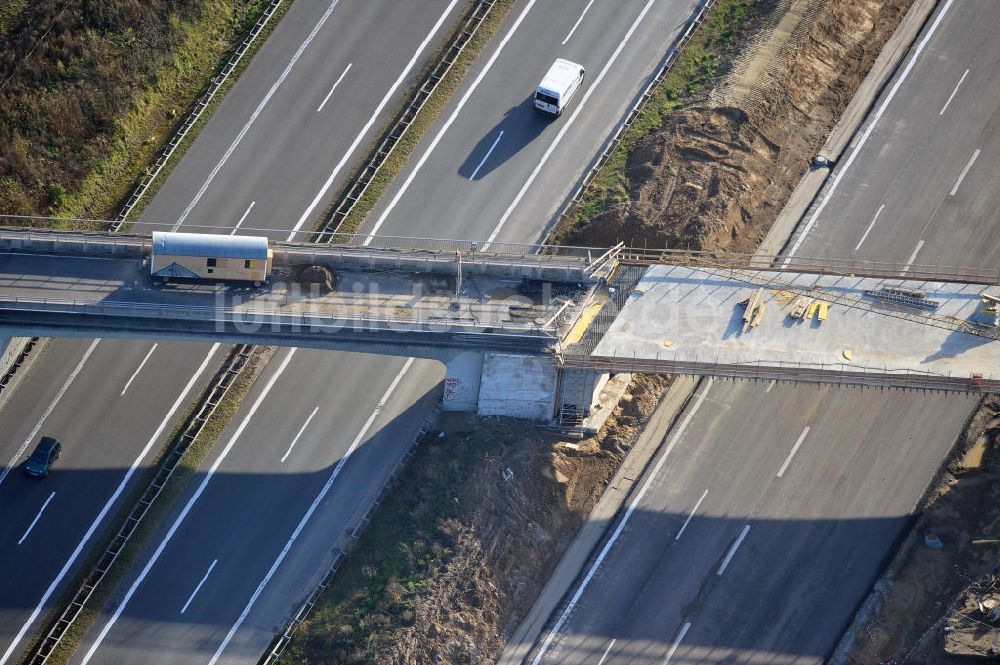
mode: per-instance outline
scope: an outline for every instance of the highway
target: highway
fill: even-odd
[[[909,515],[976,404],[973,398],[702,381],[629,503],[628,515],[613,531],[532,654],[534,663],[824,662],[909,521]],[[917,43],[924,43],[876,104],[877,118],[845,152],[816,210],[809,215],[789,250],[801,256],[883,259],[910,265],[990,265],[1000,258],[990,211],[996,210],[998,169],[996,129],[1000,103],[999,44],[990,36],[998,20],[998,7],[988,0],[943,3]]]
[[[138,561],[119,597],[105,611],[85,640],[73,663],[126,663],[141,650],[143,661],[159,663],[254,663],[269,639],[322,574],[351,517],[366,506],[398,460],[440,392],[441,365],[404,360],[280,350],[170,518],[154,540],[148,557]],[[613,125],[622,117],[695,6],[694,1],[645,0],[622,4],[604,1],[561,3],[527,0],[516,7],[417,154],[429,154],[416,178],[378,229],[380,233],[530,240],[539,237],[562,196],[580,179]],[[298,201],[267,181],[240,185],[243,198],[224,188],[212,193],[229,170],[235,183],[259,154],[234,148],[230,160],[216,170],[232,139],[214,137],[212,147],[188,155],[203,179],[176,184],[170,178],[157,200],[170,190],[180,203],[173,216],[182,215],[210,178],[211,182],[184,221],[189,225],[224,218],[244,228],[309,228],[339,158],[337,151],[323,150],[330,160],[324,168],[303,161],[302,169],[317,169],[319,188]],[[512,116],[504,131],[519,139],[518,158],[492,162],[492,155],[476,153],[483,166],[474,183],[465,178],[455,190],[452,176],[513,105],[523,103],[555,56],[574,54],[592,72],[590,97],[580,97],[568,116],[539,128],[533,116]],[[453,198],[459,210],[417,220],[429,202]],[[349,63],[326,58],[325,89],[340,77]],[[354,66],[331,97],[353,99]],[[265,192],[283,203],[280,215],[261,214]],[[173,215],[149,208],[147,219],[159,221]],[[231,138],[238,124],[222,125],[217,130]],[[431,160],[441,158],[444,171],[432,171]],[[207,204],[216,197],[220,200],[218,212]],[[202,134],[209,137],[218,114]],[[266,140],[262,151],[276,149]]]
[[[465,8],[456,0],[437,0],[397,7],[397,3],[328,1],[296,2],[222,103],[141,219],[234,226],[269,223],[283,229],[304,204],[285,198],[288,191],[313,197],[335,169],[342,181],[350,154],[356,156],[397,102],[432,47]],[[17,473],[4,474],[0,490],[9,519],[0,559],[15,575],[8,576],[0,618],[0,663],[9,663],[31,637],[91,551],[123,505],[117,499],[133,486],[136,473],[151,465],[179,415],[211,377],[226,353],[208,346],[158,344],[102,341],[89,351],[90,343],[54,340],[0,405],[0,454],[10,461],[3,471],[15,471],[41,435],[55,435],[63,441],[63,453],[49,479],[32,487]],[[338,95],[333,86],[349,64],[353,64],[342,85],[356,75],[349,95]],[[250,195],[250,200],[233,198],[233,188]],[[134,374],[133,383],[124,396],[119,393]],[[301,140],[287,148],[277,141]]]

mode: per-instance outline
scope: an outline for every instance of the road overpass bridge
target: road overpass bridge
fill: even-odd
[[[586,417],[607,373],[639,372],[679,373],[734,378],[961,391],[996,390],[1000,385],[1000,330],[991,294],[1000,295],[999,271],[843,261],[782,260],[772,257],[627,249],[560,248],[392,238],[342,245],[274,243],[275,279],[261,289],[215,283],[156,284],[148,274],[149,236],[11,229],[0,229],[0,335],[172,338],[301,346],[440,359],[446,365],[445,408],[548,419],[554,415],[573,420]]]

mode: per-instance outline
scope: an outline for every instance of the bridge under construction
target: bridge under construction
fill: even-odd
[[[446,363],[445,408],[546,419],[585,416],[607,373],[640,372],[691,374],[733,378],[956,391],[996,390],[1000,385],[1000,272],[983,270],[653,250],[573,248],[376,237],[340,245],[272,243],[274,271],[270,283],[260,288],[216,282],[160,283],[150,277],[150,236],[5,228],[0,233],[0,334],[6,336],[93,336],[247,342],[435,358]]]

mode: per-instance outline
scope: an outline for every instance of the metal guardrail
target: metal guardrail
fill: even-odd
[[[347,551],[338,547],[334,549],[334,560],[319,584],[315,587],[286,623],[284,629],[273,641],[270,649],[257,665],[272,665],[276,664],[296,632],[312,611],[321,594],[327,589],[341,564],[369,524],[372,516],[381,504],[389,488],[402,470],[440,413],[441,403],[439,402],[424,421],[421,427],[411,441],[403,456],[396,465],[376,497],[369,506],[356,527],[352,530]]]
[[[436,334],[472,334],[481,338],[508,336],[495,332],[516,333],[524,337],[555,339],[558,333],[555,325],[532,322],[505,320],[499,317],[508,309],[503,305],[475,304],[469,312],[477,317],[434,316],[408,318],[396,316],[351,316],[343,314],[327,314],[312,312],[284,313],[276,309],[249,308],[245,309],[222,309],[208,305],[189,305],[112,301],[100,301],[20,296],[0,299],[0,311],[43,312],[41,313],[121,318],[138,318],[171,321],[198,321],[224,326],[246,327],[255,325],[272,327],[309,328],[319,332],[350,330],[357,333],[402,332],[409,333],[420,332],[423,327]],[[445,314],[447,309],[434,310]]]
[[[204,401],[188,421],[182,434],[159,467],[138,501],[93,567],[76,590],[58,618],[41,641],[28,663],[30,665],[43,665],[59,645],[65,634],[101,583],[175,470],[177,465],[185,453],[197,438],[234,381],[246,367],[254,350],[251,345],[240,345],[235,347],[226,364],[219,372],[208,399]]]
[[[357,203],[367,190],[376,175],[385,163],[441,81],[447,74],[468,43],[476,33],[493,8],[496,0],[479,0],[470,13],[455,37],[429,75],[416,89],[409,103],[396,120],[352,185],[340,201],[334,212],[317,234],[316,241],[324,244],[338,241],[337,233]]]
[[[958,376],[947,374],[920,373],[905,369],[894,369],[885,367],[849,365],[844,363],[814,364],[791,363],[778,361],[762,364],[758,361],[743,363],[723,363],[673,360],[664,358],[643,358],[566,354],[560,358],[560,365],[569,368],[617,372],[675,374],[751,380],[772,380],[784,382],[906,389],[946,392],[996,392],[1000,387],[1000,377],[992,373]]]
[[[260,18],[220,72],[214,77],[209,88],[198,100],[151,168],[147,169],[144,175],[120,211],[117,219],[110,226],[111,231],[118,231],[177,149],[200,118],[215,96],[228,79],[284,0],[272,0],[271,4],[266,8]]]

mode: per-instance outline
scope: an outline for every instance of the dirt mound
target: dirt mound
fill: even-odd
[[[321,291],[328,292],[334,290],[334,275],[332,271],[324,266],[318,265],[308,265],[310,266],[299,267],[293,271],[293,280],[303,286],[308,287],[318,286]]]
[[[912,0],[838,0],[816,10],[812,0],[801,17],[815,19],[809,31],[788,26],[784,34],[798,42],[779,49],[765,49],[766,41],[750,41],[750,49],[758,49],[764,62],[755,62],[752,53],[740,55],[754,68],[767,70],[762,89],[746,95],[746,68],[729,76],[740,79],[741,86],[719,85],[722,90],[738,90],[742,93],[709,95],[711,99],[723,98],[723,105],[693,105],[672,113],[662,127],[637,143],[629,156],[625,172],[631,199],[604,211],[563,239],[566,243],[608,246],[620,241],[641,246],[752,252],[766,233],[854,93]],[[774,11],[789,12],[789,2],[763,1],[755,4],[752,24],[775,23]]]

